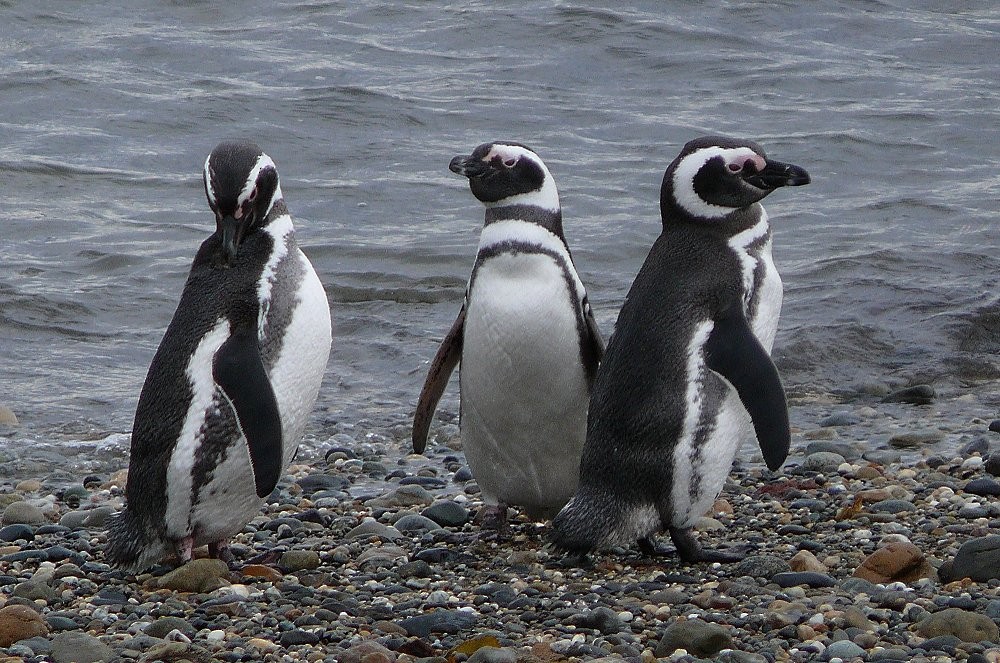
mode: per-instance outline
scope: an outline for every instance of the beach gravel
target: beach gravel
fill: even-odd
[[[799,423],[788,464],[775,474],[754,462],[738,462],[718,502],[699,524],[697,536],[705,548],[741,550],[744,558],[736,564],[685,564],[672,555],[647,558],[634,545],[577,559],[566,559],[547,545],[547,524],[530,522],[513,509],[509,532],[502,536],[480,530],[473,519],[482,502],[453,431],[419,457],[409,453],[406,426],[345,425],[288,470],[262,510],[231,543],[237,562],[231,568],[197,550],[197,559],[177,569],[166,563],[135,576],[108,567],[103,554],[105,517],[121,508],[125,476],[115,464],[68,454],[65,462],[33,450],[1,463],[0,504],[0,662],[57,660],[384,663],[544,663],[570,661],[769,663],[791,661],[914,661],[919,663],[1000,661],[1000,507],[996,505],[989,462],[995,443],[982,444],[990,420],[946,413],[948,394],[937,393],[931,406],[900,402],[858,404],[812,395],[791,398]]]

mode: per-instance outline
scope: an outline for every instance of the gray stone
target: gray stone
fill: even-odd
[[[930,615],[916,625],[916,631],[924,637],[929,638],[952,634],[965,642],[975,643],[984,641],[997,642],[1000,637],[1000,629],[994,621],[987,616],[958,608],[947,608]]]
[[[198,631],[185,620],[179,617],[167,616],[158,619],[146,627],[143,632],[147,635],[156,638],[162,639],[173,630],[178,630],[186,636],[193,639]]]
[[[826,427],[848,426],[858,424],[861,420],[858,415],[848,411],[835,412],[819,421],[819,426]]]
[[[288,550],[282,554],[278,564],[279,567],[286,572],[291,572],[316,569],[320,566],[320,556],[316,551],[310,550]]]
[[[812,453],[805,457],[803,464],[803,469],[819,472],[834,472],[842,464],[847,461],[842,454],[826,451]]]
[[[984,457],[988,454],[990,447],[989,441],[984,436],[979,436],[968,442],[961,447],[959,451],[959,454],[964,457],[969,457],[978,454]]]
[[[865,649],[850,640],[841,640],[832,643],[827,647],[824,653],[825,659],[839,658],[843,660],[847,660],[865,656]]]
[[[431,633],[456,633],[473,626],[477,619],[476,615],[465,611],[455,610],[436,610],[436,611],[401,620],[397,623],[407,631],[409,635],[426,639]]]
[[[372,536],[377,536],[384,539],[391,540],[399,539],[402,535],[396,528],[377,521],[373,518],[365,518],[361,523],[349,531],[344,537],[348,539]]]
[[[451,500],[440,500],[435,502],[421,512],[422,515],[434,521],[443,527],[460,527],[468,521],[469,517],[469,513],[467,509],[461,505]]]
[[[902,403],[920,405],[924,405],[932,403],[936,396],[936,392],[930,385],[922,384],[899,389],[892,392],[882,399],[882,403],[891,403],[895,402]]]
[[[320,634],[312,631],[308,631],[301,629],[295,629],[283,632],[279,638],[279,644],[283,647],[288,647],[302,645],[308,645],[317,644],[320,639]]]
[[[898,513],[911,512],[917,509],[916,505],[909,501],[898,499],[889,499],[872,503],[868,506],[868,510],[872,512],[898,514]]]
[[[475,651],[469,658],[467,663],[515,663],[518,659],[518,651],[511,648],[498,648],[490,646],[484,646]]]
[[[994,476],[1000,476],[1000,452],[996,452],[987,457],[984,467],[985,471]]]
[[[95,663],[109,660],[113,653],[110,647],[95,637],[79,631],[67,631],[56,634],[53,638],[51,656],[54,663]]]
[[[964,492],[980,496],[992,496],[990,497],[1000,496],[1000,482],[988,477],[982,477],[968,481],[963,489]]]
[[[829,452],[838,454],[848,460],[855,460],[860,458],[860,452],[853,444],[844,441],[830,440],[814,440],[809,442],[806,446],[804,455],[807,456],[813,453],[824,452]]]
[[[801,572],[784,572],[775,574],[769,579],[784,588],[802,585],[815,588],[818,587],[832,587],[836,585],[835,579],[828,575],[820,572],[803,571]]]
[[[714,663],[768,663],[768,659],[764,656],[760,654],[735,650],[729,650],[720,654],[714,659]]]
[[[771,555],[752,555],[739,562],[733,569],[733,577],[746,576],[769,579],[776,574],[792,571],[790,565],[783,559],[779,557]]]
[[[60,594],[51,586],[45,582],[40,581],[28,580],[16,585],[13,591],[13,595],[33,601],[42,600],[50,604],[59,600]]]
[[[35,528],[25,524],[13,524],[0,528],[0,541],[5,542],[11,542],[19,540],[31,541],[35,535]]]
[[[230,584],[227,579],[229,569],[225,562],[217,559],[203,558],[205,559],[195,559],[159,578],[157,583],[160,588],[170,589],[187,592],[204,593],[210,592]]]
[[[394,527],[399,531],[403,533],[418,533],[428,532],[441,529],[438,523],[431,519],[425,516],[411,513],[400,518],[394,523]]]
[[[679,649],[685,649],[688,653],[701,657],[710,657],[732,646],[732,638],[727,629],[719,625],[696,619],[680,619],[670,624],[665,631],[655,650],[655,657],[660,658],[669,656]]]
[[[950,574],[953,579],[960,579],[968,577],[977,582],[986,582],[992,579],[1000,579],[1000,534],[978,538],[967,541],[961,546],[952,564]]]
[[[888,441],[892,447],[901,448],[912,448],[932,445],[944,439],[944,433],[938,430],[925,430],[921,431],[916,431],[899,433],[890,437]]]
[[[426,489],[419,485],[412,484],[402,486],[385,495],[368,500],[365,504],[370,508],[383,508],[387,509],[429,505],[434,501],[433,497]]]
[[[618,616],[616,612],[606,607],[601,606],[592,610],[572,616],[569,623],[578,627],[592,629],[599,631],[605,635],[617,634],[625,628],[624,624]]]
[[[42,510],[24,501],[19,501],[9,504],[4,510],[2,516],[0,516],[0,525],[24,524],[31,525],[40,525],[48,522],[47,518]]]

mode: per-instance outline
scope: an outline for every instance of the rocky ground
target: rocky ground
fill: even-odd
[[[167,565],[135,578],[109,568],[103,560],[103,521],[122,504],[122,436],[107,436],[87,447],[17,448],[14,434],[0,450],[0,661],[334,661],[374,663],[426,660],[486,662],[624,659],[632,661],[1000,661],[1000,454],[1000,422],[985,417],[982,397],[961,393],[921,399],[919,391],[886,400],[793,394],[794,452],[781,473],[771,474],[755,462],[739,463],[715,508],[699,523],[699,538],[707,548],[749,544],[747,557],[734,565],[686,565],[671,557],[648,559],[632,548],[593,556],[584,564],[566,560],[545,546],[545,526],[515,517],[510,538],[483,537],[472,519],[479,505],[477,486],[464,462],[455,423],[442,424],[427,456],[407,455],[408,427],[334,424],[330,437],[312,443],[312,454],[291,467],[263,510],[235,541],[236,569],[202,558],[174,571]]]

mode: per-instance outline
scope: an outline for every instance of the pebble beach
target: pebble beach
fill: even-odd
[[[311,435],[261,512],[234,541],[235,567],[202,557],[178,569],[166,564],[134,577],[112,569],[103,560],[104,520],[122,506],[129,435],[94,431],[90,441],[71,446],[20,445],[15,424],[0,428],[0,661],[228,661],[457,662],[496,663],[597,660],[758,662],[777,661],[1000,661],[1000,420],[1000,395],[987,383],[970,390],[912,386],[895,390],[863,388],[829,395],[789,389],[794,446],[784,469],[771,474],[746,447],[719,499],[697,527],[702,546],[746,550],[740,563],[686,565],[670,554],[649,559],[635,548],[606,551],[583,560],[566,558],[546,546],[546,526],[515,514],[506,539],[482,533],[473,519],[482,502],[463,456],[455,414],[439,413],[426,455],[410,455],[408,422],[325,422]]]

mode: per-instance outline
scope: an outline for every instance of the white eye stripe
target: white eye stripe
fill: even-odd
[[[247,179],[242,190],[239,195],[237,201],[241,204],[249,200],[251,194],[255,189],[259,175],[265,168],[270,167],[276,171],[276,167],[272,159],[267,155],[262,153],[248,175]]]
[[[211,155],[206,158],[204,166],[204,180],[206,184],[206,190],[210,205],[214,207],[216,204],[217,200],[212,181],[212,173],[210,165]]]

